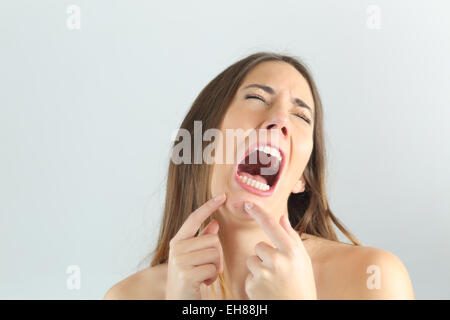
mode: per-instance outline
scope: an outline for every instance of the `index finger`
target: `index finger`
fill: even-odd
[[[222,194],[211,199],[191,213],[180,228],[176,234],[172,239],[176,241],[187,239],[195,236],[196,233],[201,226],[205,219],[208,217],[224,203],[225,198],[225,194]]]
[[[264,211],[258,206],[252,203],[245,202],[244,206],[245,210],[260,224],[266,233],[278,249],[285,250],[290,247],[292,241],[287,233],[278,222]],[[250,204],[250,206],[247,205]]]

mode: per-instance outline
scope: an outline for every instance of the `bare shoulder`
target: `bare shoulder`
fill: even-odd
[[[135,273],[122,280],[111,287],[107,292],[104,297],[105,300],[165,300],[165,282],[167,269],[165,264],[155,266],[150,267]]]
[[[414,299],[412,283],[406,267],[402,261],[390,251],[372,247],[357,246],[347,253],[349,263],[349,272],[351,272],[352,280],[349,290],[349,294],[355,299]]]
[[[359,246],[329,240],[321,238],[315,237],[317,243],[321,243],[318,267],[313,271],[318,273],[318,297],[320,292],[323,299],[414,299],[413,287],[407,269],[401,260],[395,255],[389,251],[373,247]]]

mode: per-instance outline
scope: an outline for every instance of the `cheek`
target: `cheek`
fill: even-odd
[[[293,156],[297,161],[302,159],[308,161],[313,149],[313,139],[312,132],[308,129],[302,128],[297,128],[293,134],[295,138],[293,142],[294,146],[293,151]]]
[[[235,125],[236,127],[236,122],[239,119],[237,115],[236,109],[234,106],[230,106],[226,113],[225,113],[221,126],[222,130],[224,128],[234,128]]]
[[[245,103],[237,102],[230,105],[230,106],[224,117],[222,125],[223,128],[242,129],[250,128],[254,128],[256,124],[259,120],[261,114],[260,110],[265,110],[259,107],[259,109],[248,105]]]
[[[225,170],[224,165],[220,165],[216,164],[213,168],[211,180],[211,191],[212,195],[219,194],[217,193],[223,192],[223,188],[225,181]]]
[[[217,137],[216,143],[214,147],[214,151],[215,163],[213,164],[211,180],[211,189],[212,195],[220,193],[226,191],[227,180],[229,176],[230,168],[232,169],[234,166],[227,163],[228,159],[227,152],[231,152],[231,157],[233,153],[233,150],[227,150],[227,146],[226,135],[225,130],[222,129],[219,137]]]
[[[312,152],[313,146],[312,140],[307,140],[302,142],[296,141],[296,147],[293,151],[289,171],[293,179],[292,180],[296,182],[299,177],[300,177],[302,172],[306,166],[310,158]]]

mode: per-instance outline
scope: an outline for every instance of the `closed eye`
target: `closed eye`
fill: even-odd
[[[298,117],[299,118],[300,118],[304,120],[309,124],[311,123],[311,120],[302,114],[300,113],[295,113],[294,115]]]
[[[245,98],[248,99],[256,99],[260,100],[264,102],[267,102],[261,96],[257,95],[246,95]],[[307,117],[305,116],[301,113],[294,113],[295,116],[302,119],[308,123],[309,125],[311,122],[311,120]]]
[[[244,98],[249,99],[256,99],[260,100],[264,102],[266,102],[261,96],[255,95],[246,95],[246,97]]]

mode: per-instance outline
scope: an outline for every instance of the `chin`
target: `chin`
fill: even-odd
[[[276,202],[277,197],[274,193],[269,197],[263,197],[249,192],[244,189],[240,186],[233,180],[231,183],[231,188],[225,192],[227,196],[226,204],[225,205],[228,211],[233,213],[239,217],[250,218],[248,214],[244,209],[244,202],[247,201],[254,203],[259,206],[266,209],[270,208],[272,203]]]

